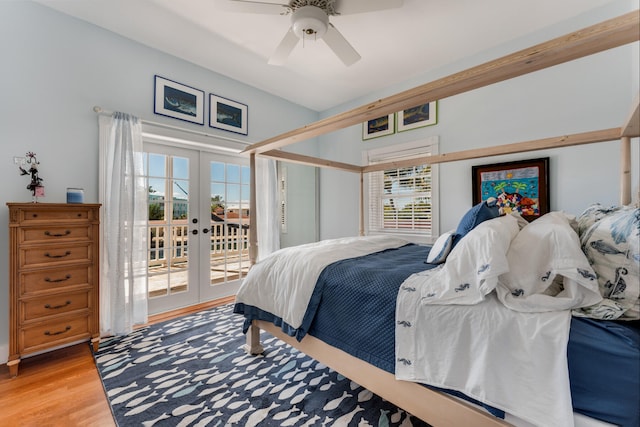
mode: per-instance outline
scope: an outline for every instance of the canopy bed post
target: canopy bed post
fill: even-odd
[[[621,205],[629,205],[631,201],[631,141],[629,137],[621,137],[621,148],[620,159],[621,163],[620,202]]]
[[[365,233],[364,226],[364,173],[360,170],[360,189],[359,193],[360,197],[359,206],[359,212],[360,214],[359,219],[359,235],[363,237]]]
[[[256,263],[258,252],[257,225],[257,214],[256,209],[257,205],[256,184],[256,157],[255,153],[250,153],[250,204],[249,217],[250,221],[249,226],[249,253],[250,267]],[[249,328],[246,334],[246,343],[243,349],[248,353],[254,355],[261,354],[264,350],[260,342],[260,328],[253,323]]]
[[[256,209],[257,205],[256,200],[256,160],[255,153],[250,153],[250,206],[249,217],[250,221],[249,226],[249,252],[250,266],[254,265],[257,259],[258,251],[257,228],[257,214]]]
[[[630,114],[626,121],[623,125],[621,131],[621,150],[620,154],[621,158],[620,183],[620,205],[631,205],[631,137],[637,137],[640,133],[640,95],[636,95]],[[636,203],[640,206],[640,179],[639,177],[638,187],[639,185]]]

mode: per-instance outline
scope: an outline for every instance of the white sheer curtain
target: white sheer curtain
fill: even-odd
[[[280,248],[280,211],[276,164],[275,160],[256,157],[256,209],[258,237],[258,259],[261,259]]]
[[[116,112],[111,116],[99,116],[99,123],[101,180],[100,185],[101,201],[103,205],[100,301],[101,335],[127,334],[133,330],[133,325],[147,322],[147,248],[146,225],[147,215],[146,198],[147,194],[143,174],[143,162],[141,124],[139,118],[123,113]]]

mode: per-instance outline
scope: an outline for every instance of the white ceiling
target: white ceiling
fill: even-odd
[[[299,43],[283,66],[268,65],[267,61],[290,26],[290,16],[249,14],[223,11],[209,0],[36,0],[42,4],[268,92],[317,111],[323,111],[376,90],[408,80],[413,77],[568,19],[615,0],[405,0],[402,8],[340,16],[330,16],[330,21],[360,54],[363,59],[347,68],[322,41]],[[283,4],[286,0],[253,0]]]

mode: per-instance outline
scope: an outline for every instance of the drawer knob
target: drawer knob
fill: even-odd
[[[50,279],[49,277],[45,277],[44,281],[50,283],[57,283],[62,282],[68,280],[72,277],[70,274],[67,274],[64,278],[54,279]]]
[[[72,301],[68,300],[63,304],[55,306],[51,306],[50,304],[46,304],[44,307],[44,308],[49,309],[59,309],[67,306],[71,304],[71,302]]]
[[[52,233],[48,231],[46,231],[43,233],[47,236],[56,237],[60,237],[67,236],[72,233],[71,232],[70,230],[67,230],[63,233]]]
[[[65,254],[61,255],[52,255],[49,253],[48,252],[44,254],[45,257],[52,258],[62,258],[67,256],[71,254],[71,252],[70,251],[66,251]]]
[[[71,330],[71,326],[66,326],[66,328],[64,330],[55,332],[45,331],[43,335],[50,336],[62,334],[70,330]]]

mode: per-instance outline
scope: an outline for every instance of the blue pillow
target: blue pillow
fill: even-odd
[[[500,210],[496,203],[496,199],[493,199],[481,202],[474,206],[468,211],[465,214],[460,221],[456,230],[456,236],[453,243],[453,247],[468,233],[479,224],[487,220],[500,216]]]
[[[426,262],[430,264],[439,264],[444,263],[453,246],[453,242],[457,234],[452,230],[442,234],[436,241],[428,254]]]

